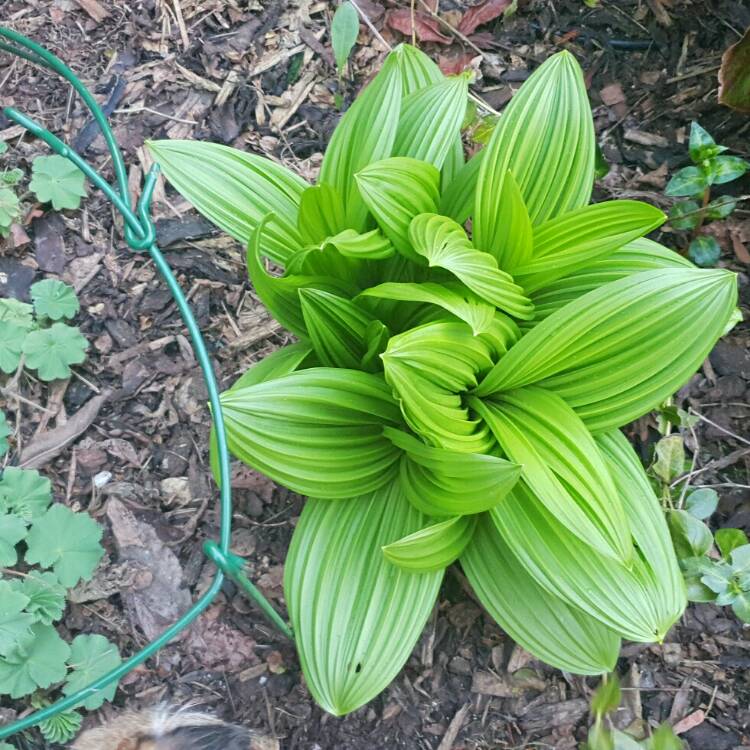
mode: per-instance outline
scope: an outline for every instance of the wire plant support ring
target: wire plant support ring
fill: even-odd
[[[219,541],[205,541],[204,552],[217,568],[212,584],[187,612],[146,647],[123,662],[119,666],[82,689],[13,723],[0,727],[0,740],[27,729],[78,705],[87,698],[124,676],[152,656],[192,623],[211,603],[219,592],[226,577],[232,579],[260,608],[277,629],[288,638],[294,637],[290,627],[246,575],[244,559],[232,553],[229,548],[231,535],[232,501],[229,454],[219,397],[219,391],[205,342],[187,300],[170,267],[156,243],[155,227],[150,215],[151,201],[158,174],[158,166],[154,165],[147,175],[135,211],[130,208],[132,204],[124,159],[105,115],[92,95],[70,68],[54,55],[26,37],[8,28],[0,26],[0,50],[17,56],[56,73],[68,82],[82,99],[101,131],[111,157],[116,186],[112,185],[75,151],[38,123],[10,106],[2,109],[6,116],[46,143],[54,152],[68,159],[80,169],[92,183],[102,191],[123,217],[125,241],[133,251],[148,253],[172,295],[188,332],[208,390],[210,406],[216,433],[220,480],[220,528]]]

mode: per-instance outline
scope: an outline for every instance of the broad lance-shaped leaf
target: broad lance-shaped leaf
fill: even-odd
[[[439,213],[452,219],[462,225],[473,212],[474,207],[476,186],[482,162],[487,149],[482,149],[475,154],[456,174],[443,191],[440,202]]]
[[[586,206],[558,217],[536,227],[533,233],[533,257],[513,270],[514,277],[522,286],[527,293],[533,292],[570,273],[589,266],[591,262],[607,256],[630,241],[637,239],[663,223],[666,217],[661,210],[642,202],[629,200],[617,200]]]
[[[495,314],[495,308],[481,299],[460,283],[444,283],[440,284],[432,282],[416,283],[396,283],[390,282],[373,287],[360,293],[360,297],[367,296],[371,297],[417,303],[426,303],[438,306],[449,312],[469,325],[475,335],[488,331],[492,324]]]
[[[344,257],[359,259],[380,260],[391,257],[396,253],[392,244],[379,230],[375,229],[362,234],[349,230],[345,230],[333,236],[328,237],[320,244],[323,252],[332,247]]]
[[[547,591],[596,618],[603,624],[628,639],[641,642],[661,641],[680,613],[674,606],[674,594],[667,591],[674,581],[670,573],[662,567],[663,553],[653,554],[653,549],[662,543],[655,539],[662,536],[663,523],[650,529],[651,506],[657,501],[651,489],[647,494],[643,485],[629,474],[627,478],[617,479],[617,489],[631,529],[637,553],[630,568],[602,555],[568,531],[528,488],[523,479],[490,513],[505,542],[526,570]],[[624,464],[620,464],[619,471],[629,470]],[[677,596],[683,598],[682,589],[677,589]]]
[[[556,520],[579,538],[602,554],[627,563],[632,555],[630,531],[613,481],[592,437],[580,419],[559,396],[540,388],[528,386],[520,390],[504,392],[491,401],[472,399],[470,403],[488,424],[504,453],[513,461],[522,466],[522,478]]]
[[[421,262],[421,258],[413,251],[410,241],[409,226],[414,216],[436,210],[439,197],[439,172],[433,165],[406,157],[394,157],[374,163],[357,173],[356,178],[363,198],[385,235],[390,239],[397,251],[413,261]]]
[[[334,187],[325,183],[309,187],[302,192],[300,199],[298,218],[298,231],[303,245],[317,245],[327,238],[347,229],[343,200]]]
[[[538,658],[555,667],[576,674],[594,675],[613,670],[619,654],[620,638],[616,633],[579,609],[546,591],[523,567],[498,532],[489,516],[485,515],[479,518],[473,537],[460,559],[461,565],[479,600],[500,626],[517,643]]]
[[[698,368],[724,330],[735,308],[737,295],[735,274],[721,269],[680,269],[650,271],[635,274],[595,289],[553,313],[523,336],[497,364],[475,391],[481,397],[535,383],[558,394],[576,411],[591,431],[599,432],[623,425],[643,415],[674,393]]]
[[[147,146],[171,183],[207,219],[245,245],[264,217],[271,212],[279,218],[264,234],[260,252],[275,262],[284,264],[292,252],[301,246],[301,239],[297,229],[297,219],[302,193],[308,187],[306,182],[284,167],[268,159],[222,145],[190,140],[147,141]]]
[[[324,366],[354,369],[362,369],[363,359],[368,349],[367,330],[369,325],[375,322],[374,318],[348,299],[322,291],[311,289],[300,289],[302,310],[310,340],[320,361]]]
[[[495,258],[490,254],[474,249],[463,228],[451,219],[431,213],[424,213],[414,218],[409,227],[409,239],[414,250],[426,259],[431,267],[439,267],[448,270],[476,294],[514,317],[528,319],[533,318],[533,305],[510,275],[499,269]]]
[[[487,427],[478,419],[472,418],[462,402],[462,393],[475,386],[478,374],[492,366],[491,349],[480,337],[475,337],[465,323],[437,322],[414,328],[391,338],[382,356],[386,380],[393,388],[401,404],[401,409],[408,424],[417,433],[436,446],[468,453],[484,453],[494,442]]]
[[[385,427],[383,433],[392,443],[404,452],[400,468],[401,485],[409,501],[419,510],[428,515],[436,517],[446,517],[481,513],[495,506],[517,482],[521,472],[521,467],[505,459],[486,453],[462,453],[429,446],[405,431]]]
[[[221,395],[222,409],[230,451],[245,463],[298,493],[334,499],[342,499],[372,491],[391,481],[397,475],[400,452],[382,433],[384,425],[398,426],[401,422],[399,409],[382,377],[352,370],[317,367],[299,371],[265,382],[228,391]]]
[[[299,295],[299,289],[310,287],[334,293],[352,294],[352,290],[348,289],[345,283],[333,277],[296,274],[281,276],[271,276],[264,267],[261,253],[267,226],[275,224],[271,217],[265,217],[252,234],[246,255],[249,278],[258,296],[276,320],[288,330],[301,338],[307,338],[307,332]]]
[[[313,352],[312,348],[307,342],[297,342],[278,349],[250,367],[227,391],[237,390],[280,377],[287,375],[302,367],[306,360],[309,367]],[[212,421],[210,430],[209,443],[209,460],[212,474],[217,486],[221,486],[218,455],[218,448],[215,425]]]
[[[505,109],[485,150],[477,185],[473,224],[475,246],[488,251],[500,250],[503,234],[501,203],[503,184],[510,169],[517,182],[532,223],[536,226],[560,215],[589,204],[594,178],[595,145],[592,117],[581,70],[571,54],[565,51],[553,56],[543,63],[522,86]]]
[[[284,571],[284,590],[302,667],[309,690],[324,709],[338,716],[351,712],[374,697],[389,684],[407,660],[433,607],[442,578],[442,570],[431,572],[410,572],[395,566],[383,556],[382,547],[422,528],[427,519],[408,503],[395,482],[390,482],[379,491],[341,503],[308,499],[293,535]]]
[[[468,79],[466,74],[452,78],[443,78],[432,84],[417,90],[403,100],[396,138],[393,149],[393,155],[413,158],[433,165],[440,170],[452,146],[460,135],[460,127],[466,112],[468,88]]]
[[[672,268],[696,268],[690,261],[656,242],[645,238],[639,238],[616,250],[608,256],[591,262],[587,266],[549,284],[531,294],[535,315],[531,326],[536,324],[566,304],[603,285],[643,271]]]
[[[455,516],[455,517],[429,525],[383,547],[383,553],[387,560],[401,568],[421,572],[442,570],[456,560],[471,540],[476,522],[476,516]]]
[[[362,199],[355,178],[356,173],[368,165],[390,156],[396,135],[401,108],[402,90],[402,79],[399,58],[402,54],[400,50],[394,50],[386,59],[381,69],[368,86],[362,91],[338,124],[327,147],[320,172],[320,182],[330,184],[343,199],[348,227],[360,231],[364,228],[367,215],[367,207]]]

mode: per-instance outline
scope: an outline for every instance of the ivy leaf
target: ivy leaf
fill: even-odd
[[[12,582],[13,588],[28,597],[29,601],[25,608],[26,612],[35,616],[37,621],[48,626],[59,620],[63,613],[66,602],[66,590],[59,582],[53,573],[33,571],[21,580]]]
[[[89,580],[103,554],[103,549],[99,543],[102,535],[102,528],[87,513],[76,513],[61,504],[55,504],[41,517],[35,520],[27,537],[26,542],[28,548],[25,559],[28,564],[38,564],[44,568],[52,567],[61,584],[69,588],[75,586],[80,579]]]
[[[51,482],[37,471],[15,467],[6,467],[0,479],[0,502],[14,512],[26,519],[33,519],[42,515],[47,509],[52,501]]]
[[[9,445],[7,438],[11,435],[12,431],[8,425],[4,412],[0,409],[0,458],[7,452]]]
[[[695,264],[701,267],[711,267],[715,266],[721,255],[721,248],[714,237],[706,235],[702,235],[692,240],[688,249],[688,255]]]
[[[686,196],[690,197],[694,196],[701,195],[710,184],[708,176],[701,168],[694,166],[690,166],[680,170],[674,174],[665,189],[666,196]]]
[[[32,166],[32,178],[29,184],[29,188],[41,203],[51,202],[54,210],[75,209],[80,206],[81,198],[86,195],[84,174],[70,161],[66,158],[58,155],[36,157]]]
[[[0,514],[0,566],[14,566],[17,562],[17,553],[15,548],[17,544],[25,538],[27,534],[27,526],[25,521],[20,517],[13,514]]]
[[[672,206],[668,213],[669,222],[672,228],[679,230],[690,230],[695,228],[698,224],[700,220],[700,206],[695,200],[680,201]]]
[[[23,611],[29,601],[28,597],[14,590],[10,583],[6,581],[0,581],[0,655],[7,655],[18,641],[29,634],[29,628],[34,623],[35,617]]]
[[[32,285],[30,289],[35,311],[38,316],[43,316],[56,321],[62,318],[71,319],[78,311],[80,306],[73,287],[60,281],[52,279],[45,279]]]
[[[48,381],[67,378],[71,375],[70,365],[82,363],[85,359],[85,353],[89,345],[77,327],[73,327],[62,323],[55,323],[50,328],[33,331],[26,337],[23,346],[23,351],[28,367],[38,370],[39,377],[43,380]]]
[[[346,63],[359,34],[359,17],[357,11],[350,2],[344,2],[336,9],[331,25],[331,40],[337,68],[341,76]]]
[[[12,373],[17,369],[20,362],[25,338],[27,334],[25,329],[16,324],[4,321],[0,318],[2,325],[0,325],[0,370],[8,374]]]
[[[0,659],[0,694],[7,694],[16,699],[33,692],[38,688],[45,688],[64,679],[67,670],[66,661],[70,653],[70,647],[59,635],[52,626],[39,624],[32,625],[30,637],[21,640],[4,658]]]
[[[14,191],[8,187],[0,186],[0,230],[3,236],[7,236],[7,231],[12,223],[19,216],[19,201]]]
[[[70,695],[86,687],[96,680],[120,665],[121,661],[119,651],[116,646],[103,636],[99,635],[78,635],[73,641],[68,665],[71,669],[63,689],[64,695]],[[96,710],[106,701],[113,700],[117,687],[117,680],[106,687],[90,696],[81,704],[88,710]]]

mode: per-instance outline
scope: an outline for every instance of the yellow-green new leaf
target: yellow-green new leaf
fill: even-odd
[[[408,302],[433,304],[449,312],[469,325],[475,335],[489,331],[495,317],[495,308],[481,299],[460,283],[436,283],[432,282],[416,283],[403,283],[387,282],[361,292],[359,296],[364,296]]]
[[[320,182],[330,184],[343,199],[348,227],[360,231],[364,228],[367,215],[367,208],[360,195],[354,177],[364,166],[390,156],[396,135],[401,108],[402,90],[402,77],[398,51],[393,51],[387,58],[378,74],[362,92],[341,119],[327,147],[320,172]]]
[[[391,257],[396,253],[392,244],[379,230],[375,229],[365,233],[358,233],[353,230],[348,229],[325,239],[320,247],[323,252],[330,248],[334,249],[344,257],[365,260],[381,260]]]
[[[466,110],[468,87],[468,78],[464,75],[452,78],[443,78],[434,83],[416,91],[404,99],[393,151],[394,156],[410,157],[433,165],[440,171],[452,146],[460,136],[460,129]]]
[[[490,517],[485,515],[479,518],[472,540],[460,558],[461,565],[479,600],[504,631],[520,645],[536,657],[557,668],[576,674],[593,675],[611,671],[616,663],[620,647],[620,638],[616,633],[585,613],[546,591],[535,580],[518,561],[495,527]]]
[[[533,233],[533,256],[513,270],[514,277],[527,293],[533,292],[577,270],[588,267],[593,261],[606,257],[625,244],[642,236],[662,224],[666,217],[662,211],[646,203],[629,200],[618,200],[589,205],[550,220],[536,227]]]
[[[362,197],[385,235],[391,240],[397,251],[409,259],[421,262],[421,258],[411,248],[409,237],[409,226],[413,218],[419,214],[436,210],[439,197],[440,172],[431,164],[407,157],[392,157],[370,165],[355,175]]]
[[[478,374],[492,366],[489,346],[479,337],[474,336],[466,324],[458,322],[434,322],[414,328],[391,338],[385,351],[381,356],[387,381],[392,387],[400,402],[405,419],[412,429],[432,444],[448,449],[470,453],[484,452],[493,442],[488,429],[481,421],[471,416],[462,401],[462,393],[476,384]]]
[[[247,387],[231,389],[220,396],[223,412],[230,451],[245,463],[298,493],[333,499],[341,499],[372,491],[392,481],[398,472],[398,463],[401,453],[383,434],[383,425],[399,426],[401,419],[398,407],[382,377],[354,370],[326,368],[311,368]]]
[[[639,238],[614,251],[611,255],[591,262],[587,266],[549,284],[530,295],[535,307],[534,325],[568,303],[603,285],[634,274],[645,271],[670,268],[696,268],[690,261],[656,242],[645,238]]]
[[[297,228],[298,213],[302,194],[308,186],[306,182],[284,167],[270,160],[223,145],[189,140],[148,141],[147,146],[169,181],[207,219],[245,245],[267,214],[274,213],[278,220],[269,225],[263,236],[260,252],[275,262],[284,265],[292,252],[300,247],[302,241]]]
[[[543,63],[522,86],[505,109],[486,148],[477,185],[473,224],[475,246],[488,250],[499,248],[503,231],[500,201],[503,194],[503,183],[509,170],[517,181],[532,223],[536,226],[564,213],[588,205],[593,187],[595,146],[592,116],[580,67],[570,53],[564,51],[553,56]]]
[[[431,267],[439,267],[448,270],[480,297],[513,316],[522,319],[531,319],[533,315],[533,305],[510,275],[499,269],[495,258],[490,254],[474,249],[462,227],[451,219],[432,213],[424,213],[414,218],[409,227],[409,239],[414,250],[426,259]]]
[[[431,572],[411,572],[395,566],[383,556],[382,547],[420,529],[425,524],[426,518],[409,504],[394,482],[379,491],[339,503],[311,499],[306,504],[294,533],[285,566],[284,590],[305,680],[316,701],[327,711],[335,715],[347,714],[373,698],[389,684],[407,660],[433,607],[443,575],[442,570]]]
[[[422,441],[404,431],[386,427],[383,434],[404,452],[401,462],[400,473],[401,484],[408,499],[417,509],[430,516],[445,517],[480,513],[496,506],[517,482],[522,468],[511,462],[488,453],[461,453],[425,445]]]
[[[736,275],[723,269],[689,269],[675,268],[638,273],[595,289],[556,311],[532,329],[501,359],[476,390],[479,397],[536,383],[558,394],[576,411],[591,431],[600,432],[626,424],[653,409],[676,391],[698,368],[724,330],[735,308],[737,296]]]
[[[459,169],[442,194],[439,209],[439,213],[452,219],[460,224],[464,223],[473,212],[476,187],[480,169],[486,150],[482,148]]]
[[[301,194],[298,219],[298,231],[304,245],[317,245],[327,238],[336,235],[347,228],[343,200],[334,187],[325,183],[309,187]]]
[[[401,568],[418,572],[426,572],[442,570],[458,558],[471,540],[476,522],[476,516],[456,516],[425,527],[383,547],[382,551],[387,560]]]
[[[560,397],[541,388],[528,386],[522,389],[500,393],[491,402],[474,399],[469,402],[486,421],[506,456],[523,467],[521,476],[528,486],[556,519],[582,541],[604,555],[627,562],[633,553],[630,532],[615,485],[595,442],[579,417]]]

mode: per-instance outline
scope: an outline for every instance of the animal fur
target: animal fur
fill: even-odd
[[[133,711],[125,712],[105,725],[83,732],[72,746],[70,750],[260,750],[268,745],[252,731],[228,724],[207,714],[185,710],[175,711],[162,707],[137,712]]]

